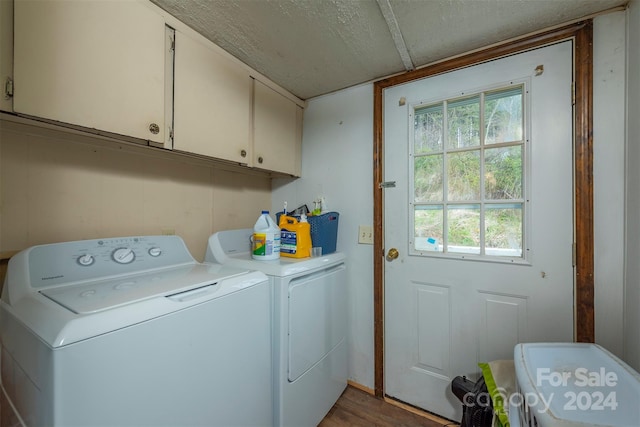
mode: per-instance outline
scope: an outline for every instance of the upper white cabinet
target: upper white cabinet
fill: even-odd
[[[281,172],[296,176],[300,176],[302,125],[302,108],[293,101],[255,79],[254,84],[253,136],[254,149],[253,149],[254,165],[259,168]]]
[[[14,93],[13,108],[15,112],[161,143],[165,142],[165,20],[144,1],[52,1],[14,0]]]
[[[250,165],[252,156],[250,140],[252,80],[248,70],[216,51],[213,44],[200,41],[176,31],[174,79],[175,83],[174,104],[174,150],[178,150]]]
[[[248,68],[231,59],[209,42],[184,34],[177,29],[175,36],[174,101],[174,134],[173,149],[234,162],[252,167],[296,176],[300,176],[300,157],[302,110],[296,103],[252,77]]]
[[[12,100],[11,96],[12,92],[13,62],[13,2],[9,1],[0,1],[0,83],[2,88],[0,91],[0,110],[5,111],[12,111]]]
[[[22,115],[134,138],[136,142],[149,141],[149,145],[236,163],[253,168],[296,176],[300,175],[302,127],[302,102],[266,79],[176,19],[146,0],[117,1],[113,0],[16,0],[12,3],[1,0],[0,23],[10,23],[11,10],[5,5],[13,4],[13,98],[0,103],[0,109],[11,110]],[[0,72],[10,77],[11,65],[10,30],[2,27],[3,41],[0,45]]]

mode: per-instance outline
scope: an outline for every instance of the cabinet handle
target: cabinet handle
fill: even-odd
[[[243,149],[242,151],[241,149],[240,155],[241,153],[241,157],[245,158],[247,155],[247,151]]]
[[[159,126],[155,123],[151,123],[149,126],[149,130],[152,134],[156,135],[158,134],[160,130]]]
[[[13,96],[13,80],[10,78],[8,76],[5,82],[4,93],[4,99],[8,100],[12,98]]]
[[[258,163],[261,164],[262,164],[264,160],[262,156],[261,156],[259,157],[258,158]]]

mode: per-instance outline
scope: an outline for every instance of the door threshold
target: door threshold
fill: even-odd
[[[438,423],[444,427],[459,427],[459,422],[447,419],[423,409],[409,404],[387,395],[385,395],[383,400],[388,403],[403,409],[407,411],[423,417],[432,421]]]

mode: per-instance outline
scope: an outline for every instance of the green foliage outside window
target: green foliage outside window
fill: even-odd
[[[415,109],[414,115],[413,164],[413,193],[415,250],[423,250],[422,244],[429,250],[503,256],[522,256],[524,191],[523,186],[524,143],[523,86],[478,94],[460,99],[448,100]]]

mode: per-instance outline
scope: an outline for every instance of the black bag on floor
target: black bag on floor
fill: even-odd
[[[463,403],[463,416],[461,422],[460,427],[491,427],[493,416],[493,409],[491,399],[483,377],[476,382],[471,381],[465,377],[458,376],[454,378],[451,384],[452,393]]]

